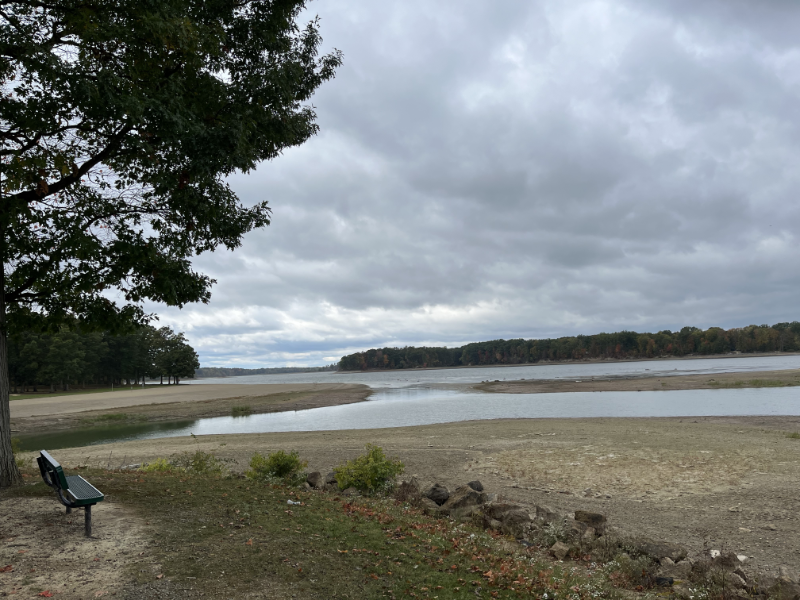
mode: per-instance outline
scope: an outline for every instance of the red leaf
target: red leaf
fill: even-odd
[[[38,596],[45,597],[53,597],[54,595],[52,592],[48,591],[44,591],[40,593],[39,592]]]
[[[7,566],[0,568],[0,573],[5,572],[9,572],[13,571],[13,566],[11,565],[7,565]]]

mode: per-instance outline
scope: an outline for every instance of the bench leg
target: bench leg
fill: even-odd
[[[71,514],[72,511],[71,507],[66,507],[66,514]]]
[[[85,537],[91,537],[92,529],[91,508],[91,504],[84,507],[85,513]]]

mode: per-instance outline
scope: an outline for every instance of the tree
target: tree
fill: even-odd
[[[113,328],[148,320],[141,307],[145,298],[175,306],[209,299],[212,279],[192,269],[191,257],[221,247],[236,249],[247,231],[269,225],[269,209],[265,200],[245,207],[224,181],[233,172],[250,172],[259,162],[277,157],[284,149],[304,142],[317,131],[313,107],[307,104],[315,90],[333,75],[342,58],[337,50],[321,57],[318,21],[298,25],[305,0],[104,0],[88,3],[75,0],[3,0],[0,4],[0,82],[4,99],[0,103],[0,193],[0,256],[4,265],[0,278],[0,488],[20,480],[11,451],[6,335],[11,331],[75,321],[83,327]]]

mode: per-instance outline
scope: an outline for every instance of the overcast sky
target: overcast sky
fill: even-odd
[[[344,354],[377,346],[448,345],[499,338],[546,337],[626,329],[652,331],[689,325],[730,327],[800,319],[800,264],[797,259],[800,222],[800,6],[795,0],[708,0],[510,1],[317,0],[309,11],[320,16],[325,47],[343,50],[345,64],[314,98],[321,132],[314,139],[232,183],[245,203],[267,198],[274,211],[272,226],[247,236],[241,249],[202,256],[196,266],[218,280],[210,304],[176,310],[153,306],[163,323],[185,332],[205,366],[312,366],[335,362]]]

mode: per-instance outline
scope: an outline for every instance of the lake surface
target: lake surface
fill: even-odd
[[[792,369],[800,369],[800,355],[783,355],[785,356],[739,357],[708,359],[678,359],[616,362],[576,363],[556,365],[542,363],[530,365],[495,367],[470,367],[446,369],[381,371],[371,372],[340,372],[296,373],[185,380],[186,383],[199,384],[221,383],[230,384],[339,382],[364,384],[376,389],[401,388],[417,386],[479,383],[483,381],[534,379],[574,379],[628,377],[638,375],[665,376]]]
[[[103,428],[38,436],[25,436],[22,440],[24,449],[54,449],[129,440],[198,435],[384,428],[476,420],[510,418],[647,417],[672,417],[764,415],[800,415],[800,387],[772,388],[623,392],[582,392],[543,394],[490,394],[414,387],[401,389],[390,389],[376,393],[366,402],[298,411],[252,415],[247,417],[218,417],[180,423]]]

